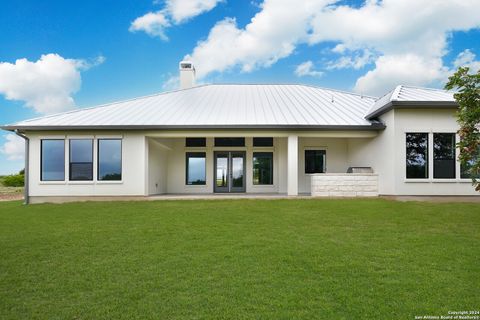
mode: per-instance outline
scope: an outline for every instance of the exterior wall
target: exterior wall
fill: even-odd
[[[371,197],[378,196],[378,174],[356,174],[352,173],[336,174],[326,174],[315,174],[311,175],[311,195],[316,197],[319,196],[327,197],[331,196],[338,197]]]
[[[305,150],[310,150],[314,149],[319,150],[326,150],[326,173],[345,173],[349,167],[347,159],[348,159],[348,148],[347,139],[341,138],[304,138],[300,137],[298,150],[299,156],[298,167],[299,193],[311,193],[311,174],[305,174]]]
[[[148,139],[148,164],[147,162],[148,170],[147,180],[148,182],[148,195],[163,194],[167,192],[168,178],[168,141],[160,141]]]
[[[29,195],[33,197],[58,196],[143,196],[146,194],[145,189],[145,181],[146,173],[145,158],[146,152],[144,135],[139,133],[111,132],[107,134],[100,132],[93,132],[88,134],[72,132],[65,132],[61,134],[57,132],[29,132],[28,136],[30,140],[29,185]],[[122,181],[96,181],[97,169],[97,138],[122,138]],[[69,171],[68,140],[72,138],[90,138],[94,139],[94,154],[93,152],[94,177],[93,181],[69,181]],[[66,139],[65,158],[65,181],[57,182],[46,181],[44,182],[40,181],[40,157],[41,139]]]
[[[456,168],[456,179],[433,179],[433,142],[432,135],[429,135],[429,179],[421,180],[406,179],[406,174],[405,157],[406,159],[405,134],[408,132],[451,133],[457,132],[458,128],[455,115],[455,110],[451,109],[435,109],[437,110],[419,109],[415,110],[409,109],[398,109],[394,110],[395,116],[395,135],[393,144],[395,145],[394,178],[394,189],[396,195],[479,195],[472,186],[470,179],[460,179],[460,166],[458,160]]]

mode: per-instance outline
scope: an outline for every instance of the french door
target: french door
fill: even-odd
[[[245,152],[241,151],[216,151],[214,154],[214,192],[224,193],[233,192],[245,192]]]

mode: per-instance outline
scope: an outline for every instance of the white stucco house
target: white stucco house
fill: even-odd
[[[457,106],[452,93],[441,90],[404,86],[398,86],[380,98],[304,85],[254,85],[220,84],[194,86],[194,64],[182,61],[180,68],[182,89],[33,119],[3,126],[4,130],[14,131],[26,139],[27,194],[31,202],[53,201],[99,197],[117,197],[121,199],[167,194],[193,194],[238,193],[328,196],[434,195],[476,195],[468,175],[457,160],[458,153],[454,143],[458,140],[455,113]]]

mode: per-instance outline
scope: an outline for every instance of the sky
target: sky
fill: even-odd
[[[0,124],[8,124],[30,118],[171,90],[178,88],[178,64],[183,58],[194,62],[197,73],[197,83],[301,83],[380,96],[400,84],[442,88],[449,76],[458,66],[467,66],[474,70],[480,69],[480,0],[341,0],[242,0],[93,0],[73,1],[2,0],[0,14]],[[12,133],[0,131],[0,175],[13,173],[23,168],[23,141]]]

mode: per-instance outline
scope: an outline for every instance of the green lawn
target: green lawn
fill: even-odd
[[[0,202],[0,319],[343,319],[414,319],[414,315],[445,314],[450,310],[480,310],[480,204],[462,204],[403,203],[378,199],[356,200],[232,200],[86,203],[23,206],[20,202]]]

